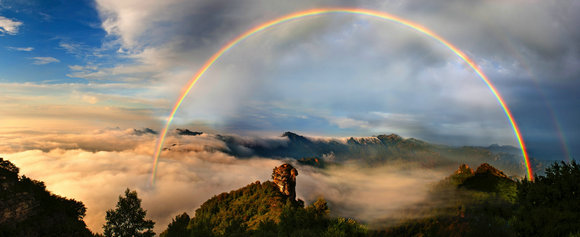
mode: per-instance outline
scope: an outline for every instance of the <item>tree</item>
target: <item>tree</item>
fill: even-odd
[[[105,236],[110,237],[137,237],[154,236],[155,234],[152,230],[155,223],[151,220],[145,220],[146,210],[141,208],[141,199],[138,198],[136,191],[131,191],[127,188],[125,191],[125,197],[120,196],[115,210],[108,210],[106,213],[106,223],[103,227]]]
[[[160,237],[174,237],[189,236],[189,231],[187,227],[191,219],[188,214],[184,212],[183,214],[176,216],[173,220],[168,226],[168,227],[164,232],[160,234]]]
[[[580,169],[580,165],[573,160],[569,163],[563,162],[559,163],[555,163],[546,169],[546,176],[536,176],[533,183],[524,179],[518,186],[518,203],[519,207],[516,213],[516,220],[515,227],[518,233],[522,236],[577,236],[580,232],[580,200]]]

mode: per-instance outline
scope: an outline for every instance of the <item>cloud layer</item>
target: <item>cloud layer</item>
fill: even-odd
[[[155,187],[150,186],[150,177],[152,166],[152,150],[154,146],[155,135],[141,130],[130,129],[124,130],[114,129],[83,134],[55,134],[31,135],[34,139],[24,139],[20,137],[4,138],[3,143],[12,144],[22,143],[21,149],[1,155],[19,166],[22,174],[45,182],[49,190],[56,194],[82,201],[87,207],[87,215],[85,219],[91,230],[100,232],[105,220],[105,211],[114,207],[118,197],[127,187],[137,190],[149,217],[156,221],[156,233],[164,230],[173,217],[183,212],[188,212],[191,216],[194,210],[206,200],[217,194],[239,188],[257,180],[264,181],[270,179],[271,169],[285,161],[254,157],[250,159],[239,159],[214,150],[227,148],[222,142],[207,135],[168,137],[168,143],[180,143],[183,149],[166,150],[159,164]],[[423,170],[410,164],[399,164],[382,167],[365,168],[355,165],[345,165],[322,172],[310,167],[297,166],[299,172],[297,189],[298,197],[309,202],[322,195],[330,202],[333,213],[358,218],[365,221],[371,221],[377,218],[385,218],[394,216],[399,209],[412,205],[425,197],[429,183],[436,181],[444,174],[452,171]],[[37,140],[36,144],[30,144],[31,140]]]

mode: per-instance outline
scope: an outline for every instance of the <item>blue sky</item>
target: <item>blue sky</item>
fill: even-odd
[[[111,127],[160,129],[181,89],[205,60],[235,36],[260,23],[295,11],[313,8],[338,6],[366,8],[390,13],[423,25],[442,36],[472,57],[496,86],[513,112],[532,156],[544,159],[566,159],[566,151],[576,157],[580,151],[579,98],[580,54],[579,3],[575,1],[533,1],[522,5],[518,2],[462,1],[303,1],[281,2],[252,0],[244,1],[177,0],[165,1],[11,1],[1,0],[0,6],[0,103],[3,107],[0,130],[5,133],[78,131]],[[331,15],[298,20],[258,34],[228,51],[205,75],[186,100],[177,115],[174,126],[246,134],[278,135],[287,130],[318,136],[368,136],[392,132],[437,143],[460,145],[516,144],[513,134],[501,109],[485,86],[463,62],[435,41],[403,27],[367,17],[350,15]]]

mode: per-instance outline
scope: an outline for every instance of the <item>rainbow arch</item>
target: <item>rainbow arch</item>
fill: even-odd
[[[318,8],[292,13],[260,24],[246,31],[227,43],[218,51],[210,57],[183,88],[183,90],[174,105],[164,127],[161,132],[155,147],[154,160],[151,177],[151,184],[154,185],[157,172],[158,161],[161,154],[163,144],[170,125],[177,111],[185,98],[196,83],[213,64],[227,51],[239,43],[257,33],[287,22],[313,16],[336,13],[341,13],[370,16],[400,24],[428,36],[442,44],[458,56],[474,70],[487,86],[495,97],[504,111],[513,129],[516,138],[520,146],[529,180],[534,180],[533,172],[531,168],[527,151],[520,132],[519,128],[513,118],[513,116],[503,99],[494,86],[472,59],[449,42],[425,27],[418,24],[384,12],[376,11],[367,9],[349,8]]]

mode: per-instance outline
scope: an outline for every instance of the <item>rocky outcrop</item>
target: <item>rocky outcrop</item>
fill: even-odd
[[[499,170],[487,163],[483,163],[476,169],[475,173],[476,175],[489,174],[499,177],[506,178],[510,179],[509,178],[509,177]]]
[[[202,132],[192,131],[188,129],[183,129],[177,128],[176,131],[178,135],[187,136],[196,136],[201,135],[204,133]]]
[[[291,165],[287,163],[273,169],[272,177],[273,181],[278,187],[281,193],[287,196],[293,200],[295,200],[296,196],[295,188],[296,186],[296,177],[298,174],[297,170]]]
[[[458,169],[459,170],[456,170],[454,174],[459,175],[473,175],[474,173],[473,169],[472,169],[466,164],[461,164]]]
[[[395,144],[403,141],[403,138],[400,136],[396,134],[384,135],[380,135],[376,137],[384,143],[387,144]]]

